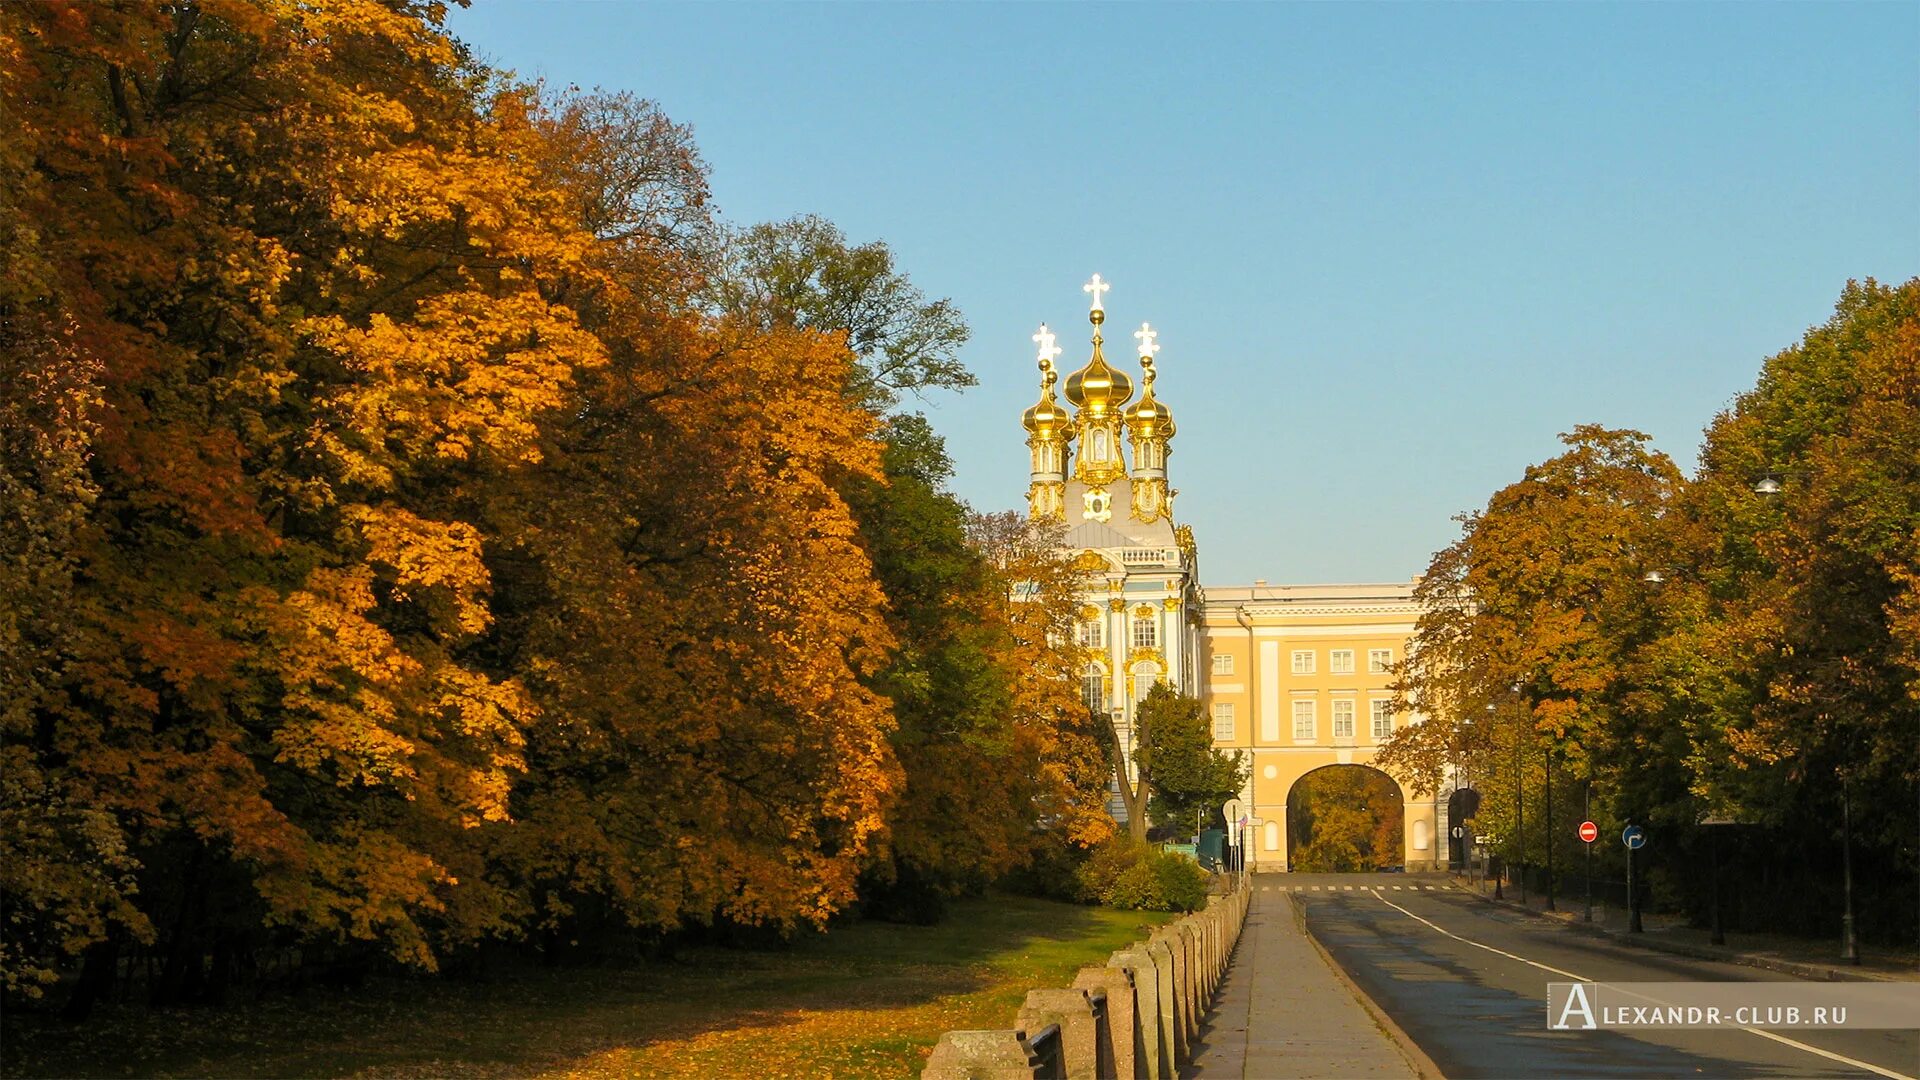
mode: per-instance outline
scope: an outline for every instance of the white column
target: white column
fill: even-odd
[[[1258,699],[1254,704],[1258,716],[1260,741],[1269,745],[1280,743],[1280,697],[1277,692],[1280,676],[1280,646],[1278,640],[1259,641],[1258,659],[1259,671],[1258,685],[1255,691]]]

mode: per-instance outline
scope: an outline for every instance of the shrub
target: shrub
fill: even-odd
[[[1181,854],[1158,850],[1121,836],[1095,847],[1077,874],[1083,900],[1125,909],[1169,911],[1193,911],[1205,905],[1207,893],[1207,875],[1195,862]]]

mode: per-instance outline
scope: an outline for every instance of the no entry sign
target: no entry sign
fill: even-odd
[[[1584,821],[1578,826],[1577,833],[1580,840],[1590,844],[1596,841],[1599,834],[1596,823],[1590,821]]]

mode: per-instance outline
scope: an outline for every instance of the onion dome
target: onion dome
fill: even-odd
[[[1104,320],[1104,312],[1096,309],[1090,313],[1090,320],[1095,327],[1092,355],[1086,366],[1071,374],[1066,381],[1065,394],[1069,402],[1093,418],[1100,418],[1120,411],[1131,397],[1133,389],[1132,380],[1128,375],[1109,366],[1104,359],[1101,346],[1103,340],[1098,328]]]
[[[1023,426],[1035,437],[1054,439],[1063,438],[1070,427],[1070,416],[1060,405],[1054,393],[1057,374],[1049,367],[1044,369],[1042,395],[1037,403],[1024,412],[1022,420]]]
[[[1153,438],[1170,438],[1176,432],[1170,412],[1154,395],[1153,385],[1157,377],[1154,358],[1160,347],[1157,342],[1158,335],[1147,322],[1133,335],[1139,342],[1139,358],[1143,369],[1142,398],[1122,415],[1136,441]]]
[[[1155,397],[1153,386],[1157,376],[1151,358],[1143,357],[1143,392],[1140,400],[1124,412],[1124,417],[1135,440],[1157,437],[1170,438],[1177,432],[1170,410]]]

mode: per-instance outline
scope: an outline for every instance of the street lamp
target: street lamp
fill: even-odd
[[[1843,835],[1842,839],[1843,875],[1842,962],[1856,966],[1860,961],[1856,936],[1851,857],[1851,816],[1850,769],[1840,769]],[[1769,500],[1780,495],[1782,488],[1780,481],[1770,474],[1756,482],[1751,490]],[[1845,759],[1850,763],[1852,754],[1844,754]]]
[[[1495,888],[1494,899],[1504,899],[1502,874],[1494,874]],[[1491,702],[1486,705],[1489,735],[1492,731],[1496,705]]]

